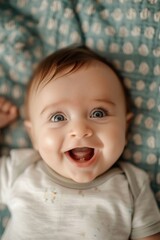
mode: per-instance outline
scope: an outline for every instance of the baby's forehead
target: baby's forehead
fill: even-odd
[[[120,80],[117,75],[112,69],[111,67],[104,63],[96,59],[92,59],[92,60],[85,62],[84,64],[78,65],[73,64],[61,69],[57,71],[57,66],[53,66],[47,73],[42,76],[40,76],[34,79],[35,80],[35,84],[33,81],[33,84],[30,95],[36,97],[36,94],[42,91],[49,83],[53,83],[58,81],[63,78],[63,80],[67,79],[69,75],[69,77],[75,77],[75,80],[79,73],[79,72],[83,72],[83,78],[85,78],[87,83],[87,78],[88,72],[92,74],[90,70],[93,69],[94,71],[94,77],[99,77],[103,71],[104,70],[106,78],[110,77],[111,75],[110,84],[112,84],[113,78],[116,78],[117,84],[120,85],[121,85]],[[74,86],[74,82],[73,80],[73,84]],[[81,81],[81,79],[78,80]],[[86,79],[85,77],[86,74]]]

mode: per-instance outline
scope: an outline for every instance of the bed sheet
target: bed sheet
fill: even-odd
[[[23,105],[27,82],[28,82],[32,72],[39,60],[58,49],[73,44],[86,45],[111,61],[123,77],[125,85],[130,93],[132,101],[132,107],[134,114],[134,118],[131,126],[129,130],[129,140],[123,155],[125,161],[129,161],[148,172],[151,178],[151,185],[156,197],[157,201],[160,207],[160,123],[159,119],[160,113],[160,12],[160,1],[156,0],[119,0],[115,1],[111,0],[36,0],[32,1],[28,0],[0,0],[0,94],[11,100],[19,107],[20,113],[20,117],[17,122],[2,131],[1,141],[0,145],[3,153],[7,155],[9,148],[22,148],[31,146],[23,125]],[[1,234],[6,224],[8,214],[5,208],[1,206],[0,217],[1,222],[0,233]]]

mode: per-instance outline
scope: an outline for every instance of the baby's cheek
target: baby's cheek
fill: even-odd
[[[46,135],[48,136],[43,136],[43,137],[39,143],[39,150],[38,148],[39,153],[44,161],[51,167],[52,166],[53,158],[54,160],[56,155],[57,157],[57,149],[58,147],[56,143],[56,139],[51,137],[49,136],[51,135]]]
[[[49,134],[45,136],[43,136],[42,141],[42,147],[47,149],[50,150],[48,149],[53,149],[55,147],[56,143],[56,139],[54,137],[50,136],[50,134]]]
[[[44,152],[46,150],[50,151],[48,150],[52,150],[52,152],[55,147],[56,149],[57,141],[57,137],[53,134],[51,133],[53,132],[46,131],[48,132],[43,132],[43,134],[41,134],[39,141],[39,147],[41,151],[43,148]]]
[[[105,145],[106,143],[106,148],[110,151],[115,154],[119,154],[123,149],[125,145],[126,140],[125,137],[125,132],[120,128],[116,126],[113,127],[112,127],[107,131],[106,138],[104,139]]]

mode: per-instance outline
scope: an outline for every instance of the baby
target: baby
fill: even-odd
[[[0,202],[8,204],[11,214],[11,218],[2,240],[41,240],[69,240],[76,239],[91,240],[95,239],[102,240],[126,240],[130,239],[153,240],[160,240],[160,214],[149,185],[148,177],[143,171],[121,160],[126,141],[127,129],[132,115],[129,110],[126,92],[119,77],[110,65],[101,57],[87,48],[79,47],[72,47],[59,50],[46,58],[39,64],[29,84],[25,103],[26,115],[25,125],[30,136],[35,150],[11,150],[11,156],[7,158],[3,157],[0,162]],[[15,118],[17,113],[15,106],[1,98],[0,109],[0,127],[2,128]]]

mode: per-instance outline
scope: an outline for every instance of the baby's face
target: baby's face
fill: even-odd
[[[95,61],[93,63],[67,75],[61,75],[51,81],[43,88],[42,87],[34,97],[31,108],[31,130],[34,144],[44,161],[56,172],[65,177],[80,183],[90,182],[98,176],[106,171],[116,162],[123,151],[126,140],[126,126],[127,118],[125,104],[125,100],[122,88],[118,79],[111,69],[102,63]]]

